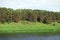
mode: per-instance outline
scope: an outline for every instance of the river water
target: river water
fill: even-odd
[[[0,40],[60,40],[60,35],[46,35],[48,34],[44,35],[39,34],[41,35],[35,34],[0,34]]]

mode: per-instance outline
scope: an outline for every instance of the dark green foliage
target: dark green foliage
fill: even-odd
[[[30,21],[34,22],[39,21],[37,22],[42,22],[46,24],[53,22],[57,22],[60,23],[60,12],[55,12],[43,10],[34,9],[36,10],[26,9],[18,9],[14,10],[10,8],[7,8],[3,7],[5,8],[0,7],[0,22],[3,23],[8,22],[6,23],[14,22],[18,22],[22,20]]]

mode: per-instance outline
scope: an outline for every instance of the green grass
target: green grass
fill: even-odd
[[[51,24],[45,24],[37,22],[23,22],[15,23],[13,22],[11,23],[7,24],[9,23],[0,24],[0,33],[13,33],[26,32],[53,32],[60,31],[60,24],[59,23],[55,23],[55,26],[54,26]]]

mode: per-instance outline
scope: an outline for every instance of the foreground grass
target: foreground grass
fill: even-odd
[[[60,31],[60,27],[59,23],[56,23],[54,27],[52,24],[45,24],[37,22],[25,22],[13,23],[14,22],[11,23],[7,24],[9,23],[0,24],[0,33],[13,33],[26,32],[55,32]]]

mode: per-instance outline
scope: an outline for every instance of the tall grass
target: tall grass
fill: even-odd
[[[9,33],[20,32],[51,32],[60,31],[60,24],[59,23],[55,23],[55,26],[52,25],[54,24],[45,24],[37,22],[32,22],[24,21],[20,21],[22,22],[14,23],[14,22],[7,24],[9,23],[0,24],[0,33],[4,32],[7,33],[5,32]]]

